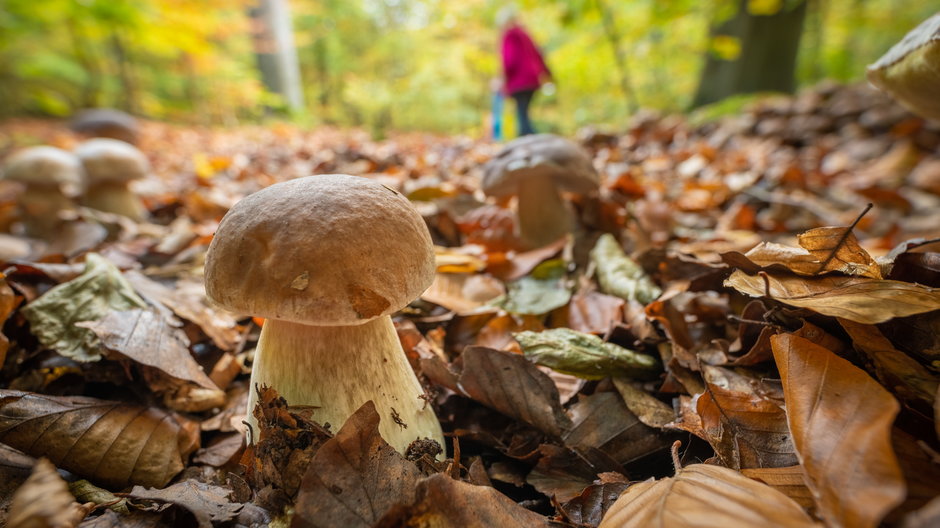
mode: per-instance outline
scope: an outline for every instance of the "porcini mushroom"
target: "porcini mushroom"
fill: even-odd
[[[209,247],[204,268],[207,297],[230,310],[265,318],[252,369],[248,419],[257,432],[253,413],[259,384],[271,386],[292,405],[313,406],[313,418],[337,430],[364,402],[373,401],[381,417],[380,432],[384,439],[402,453],[417,438],[430,438],[444,445],[441,429],[433,411],[423,397],[424,392],[404,354],[390,316],[420,295],[432,282],[435,272],[433,246],[426,224],[407,199],[399,193],[369,179],[345,175],[316,175],[275,184],[242,199],[225,215]]]
[[[120,110],[107,108],[95,108],[82,111],[75,115],[70,123],[70,128],[77,133],[87,137],[102,137],[120,140],[135,145],[138,135],[138,127],[137,120],[129,114]]]
[[[18,199],[18,212],[27,236],[48,239],[53,236],[63,220],[60,213],[75,209],[74,198],[80,194],[84,185],[84,172],[80,160],[70,152],[50,146],[37,146],[20,151],[9,158],[5,165],[3,178],[24,185],[25,189]]]
[[[496,197],[516,195],[517,234],[525,248],[542,247],[555,241],[573,229],[574,221],[570,210],[562,198],[560,191],[586,194],[596,190],[599,184],[599,178],[588,155],[576,144],[562,137],[550,134],[538,134],[521,137],[508,143],[500,153],[486,164],[482,187],[485,194]]]
[[[145,177],[149,172],[150,166],[146,156],[137,148],[123,141],[105,138],[95,138],[80,144],[76,149],[76,154],[81,160],[86,172],[88,185],[83,200],[84,205],[101,211],[123,215],[137,221],[143,220],[148,213],[140,200],[128,187],[131,181]]]
[[[867,69],[867,76],[870,82],[893,97],[904,106],[914,112],[931,119],[940,120],[940,12],[929,18],[910,32],[879,59]]]

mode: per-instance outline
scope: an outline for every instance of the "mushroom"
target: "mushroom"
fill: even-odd
[[[516,195],[517,233],[523,245],[530,249],[548,245],[573,230],[575,219],[559,192],[563,191],[585,194],[595,191],[599,185],[599,177],[588,155],[576,144],[562,137],[550,134],[538,134],[521,137],[508,143],[498,155],[486,164],[481,188],[487,195],[497,197]]]
[[[311,176],[274,184],[239,201],[224,217],[208,249],[205,266],[206,293],[211,300],[232,311],[266,318],[255,353],[247,415],[250,425],[257,426],[252,411],[257,400],[257,385],[270,385],[293,406],[312,406],[314,419],[338,427],[363,404],[371,399],[382,417],[380,432],[385,440],[402,453],[417,438],[430,438],[444,445],[441,428],[405,356],[389,314],[400,310],[430,286],[435,274],[434,248],[425,222],[403,195],[366,178],[338,174]]]
[[[87,137],[101,137],[121,140],[131,144],[135,144],[138,136],[138,124],[134,117],[120,110],[104,108],[98,108],[80,111],[71,121],[70,128],[75,132]]]
[[[4,179],[17,182],[26,187],[18,200],[18,212],[27,236],[48,239],[55,235],[63,220],[61,212],[75,210],[74,198],[81,193],[85,178],[81,162],[73,153],[48,145],[28,148],[13,155],[7,160],[3,174]]]
[[[893,97],[910,110],[925,117],[940,121],[940,12],[929,18],[910,32],[879,59],[867,68],[867,76],[870,82]]]
[[[83,200],[84,205],[101,211],[123,215],[137,221],[144,220],[148,213],[140,200],[128,187],[130,181],[143,178],[149,173],[150,165],[144,154],[137,148],[123,141],[105,138],[95,138],[80,144],[75,151],[84,166],[87,177],[88,186]]]

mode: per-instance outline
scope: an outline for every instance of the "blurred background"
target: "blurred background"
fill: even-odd
[[[0,116],[68,116],[82,108],[113,107],[156,120],[222,126],[280,118],[302,124],[362,127],[379,137],[393,130],[485,135],[491,79],[500,76],[496,14],[507,3],[490,0],[84,0],[0,0]],[[537,117],[540,130],[569,133],[585,125],[620,124],[642,107],[671,113],[709,105],[710,112],[733,112],[741,102],[738,93],[794,90],[827,79],[850,81],[863,79],[865,67],[937,8],[933,1],[887,0],[537,0],[516,2],[522,23],[542,48],[558,89],[540,97]]]

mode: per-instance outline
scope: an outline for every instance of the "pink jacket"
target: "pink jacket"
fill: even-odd
[[[520,26],[516,25],[505,31],[502,40],[502,56],[505,82],[504,89],[506,93],[511,94],[526,90],[536,90],[541,84],[541,76],[550,75],[550,71],[546,65],[537,47],[527,33]]]

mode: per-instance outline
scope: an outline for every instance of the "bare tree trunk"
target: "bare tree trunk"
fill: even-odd
[[[615,61],[618,70],[620,87],[625,99],[629,113],[635,113],[639,106],[638,100],[630,81],[630,77],[625,55],[624,55],[621,44],[621,35],[617,29],[613,14],[610,9],[605,0],[595,0],[597,8],[600,12],[606,36],[614,54]]]
[[[117,32],[111,34],[111,46],[117,67],[119,79],[122,85],[121,106],[123,110],[133,114],[138,113],[139,109],[137,94],[137,86],[127,58],[127,51],[124,46],[123,42]]]
[[[258,7],[251,9],[250,14],[254,24],[255,50],[263,83],[271,92],[281,95],[289,108],[294,111],[303,111],[304,105],[299,65],[293,34],[291,17],[287,0],[260,0]]]

